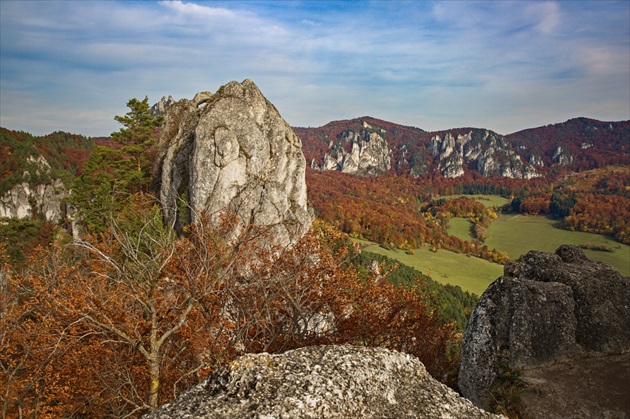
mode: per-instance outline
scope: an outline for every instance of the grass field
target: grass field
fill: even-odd
[[[465,218],[459,217],[452,217],[449,222],[448,234],[453,235],[464,240],[468,240],[469,241],[474,239],[471,233],[470,229],[473,224],[469,220]]]
[[[606,236],[588,233],[564,230],[556,227],[556,221],[541,216],[519,215],[502,215],[489,226],[488,231],[488,237],[485,243],[489,248],[506,251],[512,259],[516,259],[530,250],[537,250],[553,252],[562,244],[583,244],[606,245],[614,251],[612,252],[585,250],[586,255],[591,259],[603,262],[611,266],[626,276],[630,276],[630,246],[622,244]]]
[[[492,208],[494,207],[499,208],[506,204],[511,202],[511,200],[497,195],[481,195],[483,194],[471,195],[462,194],[460,195],[455,195],[441,196],[436,199],[449,199],[453,198],[464,197],[479,201],[487,208]]]
[[[400,250],[393,251],[385,249],[376,244],[363,241],[357,241],[364,246],[363,250],[387,256],[397,260],[401,263],[412,267],[429,276],[436,281],[445,284],[459,285],[464,290],[481,295],[488,285],[503,274],[503,266],[480,259],[456,253],[442,249],[434,253],[427,246],[415,250],[412,256]]]
[[[630,276],[630,246],[622,244],[606,236],[588,233],[564,230],[557,227],[554,220],[540,216],[512,214],[499,216],[487,229],[488,237],[485,243],[489,248],[507,252],[512,259],[517,259],[530,250],[553,252],[562,244],[575,244],[607,245],[613,252],[584,250],[588,258],[606,263],[626,276]],[[357,240],[366,251],[384,255],[397,260],[404,264],[415,268],[439,282],[445,284],[459,285],[463,289],[481,295],[488,285],[503,274],[504,266],[442,249],[435,253],[427,247],[416,249],[412,256],[400,250],[393,251],[385,249],[374,243]],[[470,228],[471,224],[467,219],[455,217],[450,220],[449,233],[465,240],[471,240]],[[499,207],[510,201],[506,198],[488,195],[453,195],[440,198],[452,198],[463,196],[477,199],[487,207]]]

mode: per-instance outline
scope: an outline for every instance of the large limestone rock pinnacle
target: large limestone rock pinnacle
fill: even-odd
[[[308,205],[305,178],[305,162],[300,139],[282,118],[277,110],[262,94],[253,81],[248,79],[240,83],[233,81],[221,87],[216,93],[206,92],[198,93],[193,100],[184,99],[169,106],[159,143],[159,165],[160,197],[167,219],[181,226],[194,221],[203,210],[216,220],[220,214],[230,210],[238,215],[240,221],[236,232],[251,223],[268,227],[277,245],[286,245],[305,234],[314,218]]]
[[[453,391],[430,376],[421,362],[413,356],[381,348],[373,348],[331,345],[306,347],[275,355],[265,353],[245,355],[232,362],[228,367],[219,369],[202,383],[192,388],[171,403],[163,406],[144,419],[189,418],[308,418],[327,419],[350,418],[499,418],[504,416],[494,415],[477,408]]]

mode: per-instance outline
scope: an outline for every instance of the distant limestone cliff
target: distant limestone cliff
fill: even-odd
[[[51,178],[50,174],[51,170],[50,165],[44,157],[40,155],[36,157],[30,155],[25,161],[34,168],[35,177],[39,180],[34,182],[29,171],[24,171],[21,182],[15,185],[0,197],[0,218],[30,218],[40,217],[49,221],[58,222],[66,217],[66,208],[65,199],[68,195],[68,191],[62,180],[57,178]]]
[[[304,143],[305,154],[312,168],[319,170],[334,170],[357,175],[376,175],[391,172],[401,175],[421,176],[425,174],[437,174],[453,178],[475,173],[485,176],[495,176],[519,179],[529,179],[544,176],[555,168],[567,168],[571,170],[583,170],[612,165],[629,164],[630,121],[604,122],[583,118],[576,118],[563,123],[530,129],[507,135],[501,135],[487,129],[471,128],[461,128],[430,132],[368,117],[349,120],[335,121],[318,128],[294,128]]]
[[[201,92],[192,100],[184,99],[169,105],[159,141],[158,172],[159,192],[166,218],[181,226],[195,220],[199,213],[204,212],[215,218],[228,211],[238,214],[241,229],[251,223],[269,228],[278,245],[285,245],[300,237],[308,230],[314,217],[307,201],[305,174],[306,163],[299,138],[271,103],[267,101],[253,81],[247,80],[240,83],[233,81],[222,87],[215,93]]]
[[[363,122],[363,129],[357,132],[350,130],[342,132],[338,141],[331,140],[329,146],[329,153],[324,154],[322,164],[318,164],[312,159],[310,167],[321,170],[337,170],[346,173],[364,175],[377,175],[385,173],[390,170],[392,153],[386,141],[382,136],[384,130],[374,130],[367,122]]]

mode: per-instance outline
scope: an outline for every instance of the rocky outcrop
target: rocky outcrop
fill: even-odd
[[[489,392],[499,375],[506,371],[550,364],[555,362],[600,354],[619,353],[630,350],[630,278],[623,276],[605,264],[589,260],[580,248],[573,246],[561,246],[554,254],[535,251],[528,252],[519,263],[506,264],[504,275],[491,284],[482,296],[471,315],[463,338],[459,384],[462,394],[479,407],[485,406]]]
[[[214,93],[204,92],[193,101],[184,99],[169,106],[159,141],[158,167],[160,196],[166,218],[180,226],[195,220],[200,212],[205,212],[217,220],[220,214],[230,211],[240,216],[235,234],[250,223],[267,227],[278,245],[286,245],[305,233],[313,220],[312,210],[308,207],[305,179],[305,160],[302,152],[300,139],[250,79],[240,83],[232,81]]]
[[[562,146],[558,146],[553,155],[552,160],[553,162],[558,164],[558,166],[570,166],[573,162],[573,156],[568,148]]]
[[[177,418],[319,418],[485,418],[500,417],[479,409],[430,376],[421,362],[412,356],[384,349],[346,346],[318,346],[298,349],[278,355],[260,354],[242,356],[178,398],[173,402],[162,407],[146,417],[156,419]]]
[[[61,179],[51,179],[49,175],[51,170],[48,161],[42,156],[35,157],[31,156],[26,161],[35,166],[35,176],[39,179],[48,179],[43,183],[33,182],[29,172],[25,171],[22,177],[24,181],[14,186],[0,197],[0,218],[30,218],[36,216],[42,217],[49,221],[57,222],[65,216],[65,199],[69,193]]]
[[[363,175],[371,175],[373,176],[387,172],[391,167],[391,162],[392,152],[388,145],[387,141],[382,137],[384,130],[375,130],[368,124],[364,121],[362,131],[356,132],[351,130],[345,131],[340,135],[337,141],[330,141],[329,146],[329,152],[324,155],[322,164],[318,165],[313,161],[310,167],[320,170],[335,170],[350,174]]]
[[[172,96],[167,96],[169,97],[163,96],[160,101],[151,106],[150,111],[151,116],[162,116],[166,114],[170,106],[175,103],[175,101]]]
[[[438,170],[446,177],[458,177],[464,175],[466,167],[476,166],[477,171],[484,176],[497,176],[524,179],[530,179],[541,175],[531,164],[523,162],[514,149],[500,136],[488,131],[471,131],[466,134],[454,135],[448,131],[444,136],[436,135],[431,138],[428,147],[430,154],[436,157],[438,162]]]
[[[41,216],[47,220],[55,222],[61,220],[65,214],[64,200],[68,194],[62,181],[56,178],[51,184],[43,184],[31,185],[26,182],[20,183],[4,194],[0,199],[0,218],[30,218],[34,216]]]

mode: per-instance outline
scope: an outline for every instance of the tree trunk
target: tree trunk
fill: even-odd
[[[158,327],[157,314],[154,310],[152,314],[152,326],[150,340],[150,345],[151,345],[149,357],[150,377],[150,383],[149,406],[153,409],[158,408],[159,398],[160,376],[159,353],[160,347],[157,337]]]

